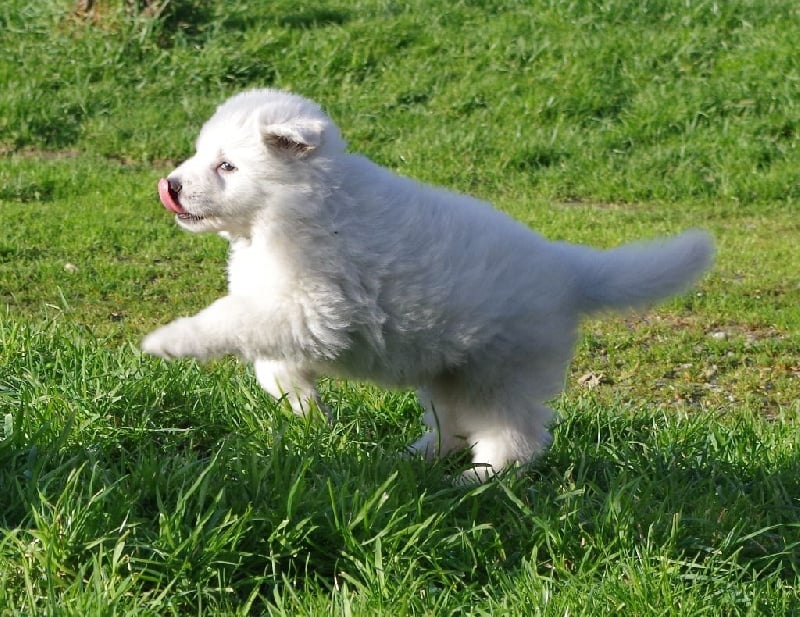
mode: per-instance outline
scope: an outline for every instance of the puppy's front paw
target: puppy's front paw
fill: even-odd
[[[142,351],[166,359],[171,359],[183,357],[201,357],[205,355],[201,351],[197,336],[188,325],[188,319],[177,319],[165,326],[154,331],[145,337],[141,345]]]

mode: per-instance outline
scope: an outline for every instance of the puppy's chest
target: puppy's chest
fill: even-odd
[[[231,247],[228,265],[228,285],[229,293],[236,295],[259,295],[267,293],[272,294],[285,290],[290,283],[291,276],[289,264],[284,263],[280,256],[262,246],[256,245],[239,246]]]

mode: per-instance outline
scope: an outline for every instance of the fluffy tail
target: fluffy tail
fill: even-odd
[[[691,230],[674,237],[647,243],[634,243],[604,251],[585,249],[578,254],[577,289],[580,305],[584,312],[608,309],[644,306],[684,291],[710,267],[714,258],[713,240],[705,231]]]

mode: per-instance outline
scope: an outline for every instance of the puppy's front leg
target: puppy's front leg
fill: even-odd
[[[142,342],[142,349],[147,353],[167,359],[189,357],[203,360],[228,354],[249,355],[244,347],[247,341],[252,339],[252,329],[259,327],[253,321],[254,310],[251,302],[246,299],[232,296],[224,296],[193,316],[179,318],[149,334]]]

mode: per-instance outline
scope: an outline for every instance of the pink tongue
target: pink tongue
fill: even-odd
[[[166,178],[163,178],[158,181],[158,193],[161,201],[165,208],[177,214],[185,214],[186,212],[181,206],[173,197],[170,192],[168,182]]]

